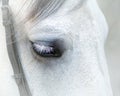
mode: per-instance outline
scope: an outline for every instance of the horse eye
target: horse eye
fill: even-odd
[[[32,42],[32,48],[34,52],[38,55],[42,57],[59,57],[63,54],[62,53],[59,47],[55,42],[43,41],[39,41],[35,42]]]

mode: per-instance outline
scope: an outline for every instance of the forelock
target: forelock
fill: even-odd
[[[56,12],[62,5],[66,0],[34,0],[31,4],[31,6],[30,4],[31,9],[28,15],[28,18],[31,19],[41,18],[42,19],[47,17]]]

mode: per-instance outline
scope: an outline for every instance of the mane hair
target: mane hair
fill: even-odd
[[[86,0],[79,0],[73,1],[75,0],[19,0],[13,1],[15,0],[10,0],[11,6],[14,10],[12,11],[16,13],[15,14],[14,17],[21,17],[20,16],[23,18],[20,18],[21,19],[20,21],[25,22],[29,21],[30,20],[34,21],[34,20],[38,19],[38,18],[42,20],[43,19],[44,19],[58,11],[59,9],[62,5],[65,6],[62,4],[67,4],[67,2],[69,6],[69,2],[70,2],[76,3],[76,4],[72,6],[72,4],[70,3],[71,4],[71,8],[70,11],[72,11],[80,8],[85,1],[88,1]],[[15,5],[20,4],[17,6]],[[18,22],[19,20],[19,18],[18,18]]]
[[[30,6],[30,8],[32,8],[30,11],[28,15],[28,19],[30,19],[35,20],[33,19],[41,18],[42,19],[47,17],[56,12],[62,5],[66,0],[34,0]]]

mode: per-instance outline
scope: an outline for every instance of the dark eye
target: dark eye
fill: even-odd
[[[38,41],[30,43],[32,44],[32,48],[34,52],[38,55],[42,57],[60,57],[62,54],[62,52],[59,47],[58,44],[57,45],[55,41],[48,42],[50,41]]]

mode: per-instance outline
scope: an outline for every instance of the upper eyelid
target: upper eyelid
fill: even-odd
[[[43,27],[43,29],[42,27],[40,31],[43,32],[47,33],[46,32],[49,34],[53,34],[58,33],[56,34],[60,33],[58,34],[64,33],[64,30],[62,29],[60,29],[52,27]]]
[[[63,40],[65,38],[61,36],[53,36],[47,35],[46,37],[46,34],[38,36],[35,35],[37,34],[33,35],[29,38],[29,41],[35,42],[36,41],[42,41],[40,42],[45,41],[46,41],[50,42],[56,40]]]
[[[35,27],[31,29],[29,33],[30,35],[38,33],[45,34],[62,34],[66,33],[66,30],[63,28],[58,28],[57,26],[57,28],[53,26],[47,26],[41,27],[37,26],[39,27]]]
[[[67,35],[64,33],[57,33],[56,31],[56,34],[52,34],[45,32],[36,32],[28,35],[29,40],[33,41],[42,40],[40,41],[50,40],[61,39],[65,39]]]
[[[61,43],[65,46],[67,47],[64,47],[68,49],[66,50],[72,50],[73,48],[73,42],[72,38],[70,34],[64,34],[66,35],[63,34],[59,36],[56,36],[52,35],[55,37],[51,37],[47,36],[49,37],[44,37],[43,35],[36,37],[36,35],[32,36],[35,38],[28,38],[30,42],[33,41],[31,42],[40,41],[50,41],[48,42],[56,40],[61,41],[61,40],[63,41],[59,43]],[[46,34],[45,33],[45,35],[46,35]],[[70,36],[69,37],[69,35],[70,35]]]
[[[70,20],[66,20],[67,19],[68,19],[67,17],[64,21],[64,18],[63,21],[53,18],[47,20],[37,23],[37,24],[32,26],[32,24],[30,28],[31,28],[30,31],[30,33],[34,33],[33,34],[37,32],[41,32],[45,33],[49,34],[48,33],[52,34],[53,32],[53,34],[57,33],[61,34],[62,33],[68,33],[70,30],[71,24],[72,24]],[[54,20],[51,20],[52,19]]]

